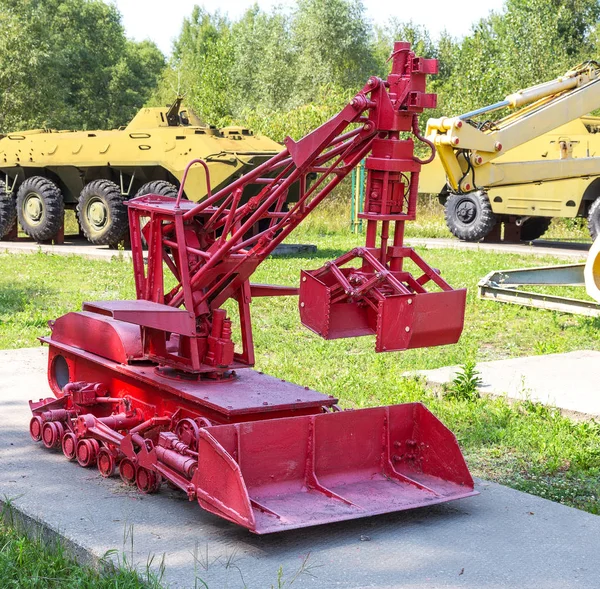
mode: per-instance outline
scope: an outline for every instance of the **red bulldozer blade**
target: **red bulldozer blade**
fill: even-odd
[[[199,503],[204,509],[261,534],[411,509],[475,495],[473,482],[454,436],[435,416],[419,402],[401,405],[208,427],[200,430],[199,463],[193,480]]]

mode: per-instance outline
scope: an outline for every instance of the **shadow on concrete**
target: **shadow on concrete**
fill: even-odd
[[[566,249],[584,251],[589,251],[592,244],[591,242],[582,242],[567,240],[556,239],[552,240],[538,239],[531,242],[531,245],[535,247],[542,247],[549,248]]]

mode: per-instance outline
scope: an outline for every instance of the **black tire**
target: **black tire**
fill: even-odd
[[[599,235],[600,237],[600,197],[593,202],[588,211],[588,229],[591,236],[594,242]]]
[[[446,223],[452,234],[462,240],[471,242],[478,241],[487,236],[497,223],[497,217],[493,212],[487,195],[481,191],[464,194],[451,193],[448,197],[444,207]]]
[[[524,222],[521,227],[521,240],[528,242],[539,238],[547,231],[551,224],[553,218],[543,217],[531,217]]]
[[[77,215],[80,226],[87,240],[94,245],[110,245],[118,243],[126,237],[128,229],[128,217],[123,195],[116,184],[108,180],[94,180],[86,185],[80,194],[77,207]]]
[[[135,197],[151,194],[177,198],[178,194],[178,188],[173,184],[164,180],[155,180],[142,185],[135,195]],[[142,233],[142,242],[144,246],[148,246],[146,240]],[[142,228],[147,224],[143,221]],[[181,197],[185,199],[185,196]]]
[[[21,184],[17,193],[17,214],[19,223],[26,234],[31,238],[37,241],[46,241],[54,238],[61,228],[64,221],[64,202],[60,189],[50,180],[41,176],[36,176],[25,179]]]
[[[178,188],[170,182],[162,180],[156,180],[145,184],[136,192],[135,197],[152,194],[176,198],[178,194]]]
[[[0,180],[0,239],[4,238],[14,227],[17,219],[17,214],[15,198],[11,195],[7,195],[6,192],[5,183]]]

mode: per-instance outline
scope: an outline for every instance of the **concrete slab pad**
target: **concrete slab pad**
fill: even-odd
[[[307,558],[307,571],[295,580],[293,587],[343,588],[478,589],[588,589],[600,586],[600,572],[597,566],[597,548],[600,544],[600,518],[494,484],[478,481],[479,497],[419,510],[260,537],[202,511],[198,505],[167,489],[154,496],[143,496],[123,487],[118,479],[103,480],[94,469],[83,469],[31,442],[27,433],[29,414],[26,400],[47,395],[45,377],[45,349],[39,348],[0,352],[0,497],[12,497],[15,508],[32,522],[45,526],[47,531],[62,534],[88,558],[101,557],[109,548],[121,551],[143,568],[151,555],[155,555],[154,567],[164,554],[166,571],[165,581],[175,588],[207,587],[214,589],[245,587],[263,589],[277,585],[280,566],[288,584]],[[129,544],[133,529],[133,548]]]
[[[557,407],[563,410],[594,416],[600,416],[600,351],[576,351],[568,353],[535,356],[477,363],[482,383],[479,389],[481,393],[495,395],[505,395],[512,399],[534,401]],[[429,384],[442,384],[451,382],[459,369],[458,365],[431,370],[418,371],[417,374],[423,375]]]

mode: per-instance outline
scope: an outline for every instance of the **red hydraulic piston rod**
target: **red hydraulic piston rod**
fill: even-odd
[[[186,477],[186,478],[191,479],[195,472],[198,465],[198,459],[182,455],[177,452],[168,449],[161,446],[156,446],[155,449],[157,458],[163,463]]]

